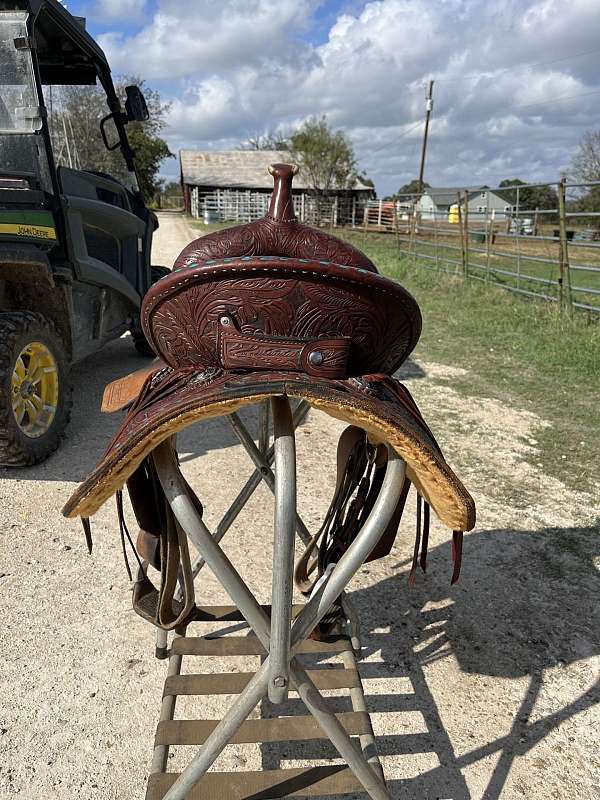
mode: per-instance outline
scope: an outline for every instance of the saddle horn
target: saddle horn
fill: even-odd
[[[293,222],[297,221],[293,204],[292,189],[292,185],[293,177],[298,173],[299,167],[295,164],[285,164],[277,163],[269,166],[268,171],[274,180],[274,186],[267,215],[273,220],[279,222]]]

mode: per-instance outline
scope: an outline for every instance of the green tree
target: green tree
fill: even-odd
[[[309,119],[289,137],[289,149],[292,159],[301,167],[304,177],[313,193],[324,196],[335,189],[351,188],[356,179],[356,162],[353,147],[343,132],[331,130],[324,115],[321,119],[314,117]]]
[[[556,209],[558,204],[558,198],[556,190],[550,186],[529,186],[523,181],[517,178],[512,179],[505,179],[499,183],[499,187],[505,189],[500,194],[506,201],[512,205],[517,205],[517,193],[515,190],[511,191],[508,187],[526,187],[519,190],[518,197],[518,203],[520,209],[533,212],[535,209],[546,210]]]
[[[399,188],[395,196],[410,194],[417,194],[419,191],[419,179],[414,179]],[[430,184],[423,182],[423,189],[430,188]]]
[[[105,148],[100,131],[100,122],[108,112],[104,91],[98,86],[66,86],[54,89],[51,111],[51,126],[56,163],[80,169],[106,173],[125,181],[130,177],[119,149],[110,151]],[[127,126],[127,134],[135,156],[139,185],[146,198],[150,200],[160,187],[158,176],[160,165],[165,158],[174,157],[165,141],[159,134],[166,125],[165,117],[170,105],[161,102],[159,91],[146,87],[139,78],[123,76],[116,81],[115,88],[124,108],[125,86],[136,83],[144,92],[149,111],[149,119],[144,122],[130,122]],[[49,103],[49,93],[47,92],[47,106]]]

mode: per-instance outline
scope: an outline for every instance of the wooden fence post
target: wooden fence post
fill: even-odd
[[[493,219],[486,219],[486,283],[489,284],[490,278],[491,250],[492,241],[494,234],[494,224]]]
[[[469,231],[468,227],[469,217],[469,208],[468,210],[469,195],[468,190],[465,190],[464,196],[465,200],[464,217],[464,277],[468,279],[469,269]]]
[[[466,269],[466,263],[464,242],[463,219],[463,214],[461,206],[462,201],[461,196],[460,190],[457,194],[457,207],[459,231],[459,236],[461,248],[461,264],[463,277],[465,275]]]
[[[559,232],[559,302],[561,311],[566,309],[569,314],[572,310],[571,299],[570,272],[568,246],[566,214],[566,179],[563,177],[559,183],[558,188]]]

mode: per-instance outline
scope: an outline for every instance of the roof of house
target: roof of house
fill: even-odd
[[[443,188],[433,187],[424,188],[424,194],[429,195],[437,206],[449,206],[457,202],[457,196],[459,192],[463,195],[465,191],[469,191],[469,199],[471,200],[488,191],[504,199],[501,193],[484,186],[476,186],[466,187],[447,187]]]
[[[290,153],[283,151],[259,150],[207,151],[181,150],[179,154],[183,182],[187,184],[210,187],[256,189],[272,190],[273,181],[268,172],[268,165],[275,163],[285,163],[290,161]],[[301,169],[294,181],[294,189],[309,189],[308,183],[304,181]],[[357,179],[352,189],[357,190],[372,191],[371,187],[367,186]]]

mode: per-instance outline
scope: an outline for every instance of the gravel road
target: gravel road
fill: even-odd
[[[600,683],[600,549],[598,497],[574,492],[529,464],[537,430],[548,423],[531,413],[489,399],[459,396],[451,386],[458,367],[411,360],[403,375],[450,460],[476,498],[479,511],[478,528],[466,538],[462,582],[450,589],[449,533],[433,521],[429,572],[409,594],[405,583],[414,525],[410,501],[394,551],[387,559],[369,564],[352,586],[363,624],[365,657],[361,669],[387,776],[394,796],[405,800],[553,798],[587,800],[600,797]],[[145,364],[126,336],[74,369],[74,414],[63,448],[44,464],[29,470],[0,470],[0,587],[2,591],[0,749],[0,797],[30,800],[136,800],[143,797],[167,664],[153,658],[153,630],[131,611],[129,587],[120,551],[114,508],[109,502],[94,519],[94,554],[88,557],[79,524],[61,518],[60,509],[72,490],[96,463],[122,416],[98,413],[104,384]],[[224,420],[214,420],[181,436],[183,469],[205,504],[207,525],[214,526],[253,468]],[[314,412],[297,433],[299,461],[299,509],[310,529],[316,526],[332,494],[335,441],[343,426]],[[226,550],[262,601],[267,601],[272,513],[268,489],[260,487],[225,539]],[[182,216],[161,212],[153,262],[171,266],[176,255],[195,234]],[[220,767],[254,769],[261,767],[261,753],[255,745],[228,747],[219,762]],[[308,744],[284,747],[278,755],[283,766],[298,766],[316,750]],[[207,570],[198,586],[200,603],[226,601]],[[191,702],[182,705],[180,713],[219,718],[229,697],[199,709]],[[171,770],[184,763],[190,752],[174,755]],[[198,664],[198,671],[220,670],[221,663]]]

